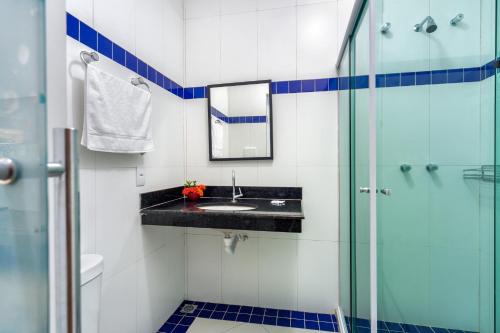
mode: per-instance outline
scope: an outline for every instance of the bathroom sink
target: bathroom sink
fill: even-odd
[[[253,205],[244,204],[238,203],[212,203],[210,204],[201,204],[197,205],[198,208],[203,210],[214,211],[244,211],[253,210],[257,208],[257,206]]]

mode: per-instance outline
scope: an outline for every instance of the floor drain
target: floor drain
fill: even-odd
[[[180,312],[186,314],[193,314],[197,307],[197,305],[193,304],[185,304],[182,308]]]

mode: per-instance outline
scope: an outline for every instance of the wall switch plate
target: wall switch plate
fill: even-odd
[[[145,185],[145,172],[143,167],[137,167],[136,170],[136,187],[146,186]]]

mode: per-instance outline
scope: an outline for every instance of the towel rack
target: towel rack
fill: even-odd
[[[132,78],[131,79],[131,83],[135,86],[143,85],[147,87],[148,90],[151,94],[151,89],[149,85],[144,79],[145,78],[139,77],[134,77]]]
[[[83,63],[84,63],[87,65],[92,62],[93,62],[99,61],[99,56],[97,52],[80,51],[80,57]]]

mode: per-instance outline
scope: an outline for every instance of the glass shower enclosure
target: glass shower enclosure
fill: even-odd
[[[500,137],[500,124],[497,115],[497,34],[497,3],[493,0],[472,1],[462,0],[374,0],[357,2],[337,66],[339,80],[340,224],[340,302],[349,329],[354,331],[427,333],[468,332],[500,332],[499,293],[494,291],[500,284],[500,231],[497,211],[500,178],[497,174],[500,155],[495,141]]]

